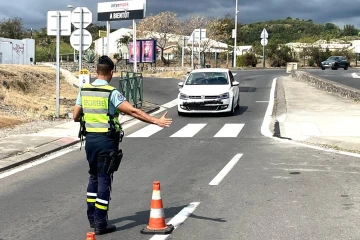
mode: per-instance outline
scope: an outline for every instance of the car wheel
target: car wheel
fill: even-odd
[[[240,95],[238,95],[237,104],[236,109],[239,109],[240,107]]]
[[[232,103],[231,109],[228,113],[229,116],[234,116],[235,112],[234,103],[234,99]]]
[[[345,65],[344,70],[348,70],[348,65]]]
[[[325,70],[325,68],[320,68],[323,70]]]

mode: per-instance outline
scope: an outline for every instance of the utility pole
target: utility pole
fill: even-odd
[[[238,11],[238,0],[236,0],[235,15],[235,30],[234,45],[234,66],[232,67],[236,67],[236,57],[237,41],[237,27]]]

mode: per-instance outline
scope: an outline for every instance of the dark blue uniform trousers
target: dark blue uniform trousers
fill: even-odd
[[[86,136],[85,148],[88,164],[89,162],[89,173],[90,175],[87,190],[87,212],[88,220],[95,223],[95,228],[103,229],[107,227],[108,210],[110,199],[112,175],[101,172],[104,162],[98,162],[98,155],[109,154],[113,149],[113,140],[105,135],[97,134],[92,134],[88,133]]]

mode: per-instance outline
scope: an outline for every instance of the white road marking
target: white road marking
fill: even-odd
[[[238,74],[236,73],[231,73],[234,75],[232,76],[236,76]]]
[[[273,109],[274,103],[274,97],[277,79],[276,77],[273,81],[272,86],[270,91],[270,95],[268,107],[264,116],[263,125],[262,123],[261,129],[261,133],[265,136],[272,138],[273,136],[272,132],[270,130],[270,125],[272,118]]]
[[[358,74],[354,73],[351,74],[353,78],[360,78],[360,76]]]
[[[170,136],[171,137],[192,137],[196,135],[200,130],[204,128],[207,124],[187,124],[186,126],[181,129],[177,132]]]
[[[200,202],[191,202],[188,206],[183,209],[174,217],[166,224],[170,224],[174,226],[174,230],[178,228],[195,210],[198,206],[199,206]],[[171,234],[166,234],[168,235],[157,235],[153,236],[150,240],[164,240],[168,238]]]
[[[68,153],[80,148],[80,143],[77,144],[70,147],[57,152],[49,156],[43,158],[39,160],[25,164],[15,168],[11,169],[0,174],[0,179],[10,176],[17,173],[36,166],[54,159]]]
[[[321,136],[321,134],[315,123],[311,122],[299,122],[300,127],[304,136]]]
[[[225,124],[216,134],[214,137],[237,137],[240,132],[244,126],[246,124]]]
[[[276,87],[277,78],[276,77],[273,81],[272,86],[270,92],[269,102],[266,113],[265,113],[263,122],[261,128],[261,132],[263,136],[270,138],[279,142],[288,144],[292,144],[309,148],[322,151],[333,153],[360,158],[360,154],[343,151],[341,151],[333,149],[329,149],[312,145],[293,141],[287,139],[283,139],[279,138],[273,136],[272,132],[270,130],[270,126],[272,115],[273,108],[275,99],[274,98]]]
[[[152,116],[156,115],[162,112],[166,111],[171,108],[175,106],[177,106],[177,99],[175,99],[165,104],[160,106],[160,109],[150,114]],[[131,121],[131,122],[123,124],[123,128],[128,128],[133,126],[141,122],[143,122],[137,119],[135,119]]]
[[[219,184],[230,171],[233,168],[243,155],[243,154],[238,153],[240,154],[236,154],[229,162],[218,174],[209,184],[210,185],[219,185]]]
[[[270,101],[255,101],[258,103],[268,103]]]
[[[154,134],[158,132],[164,128],[154,125],[150,124],[152,125],[147,125],[147,126],[133,133],[126,137],[149,137]]]
[[[38,160],[36,160],[27,164],[25,164],[7,171],[0,173],[0,179],[10,176],[17,173],[33,167],[49,161],[66,154],[75,150],[78,150],[80,147],[80,143],[70,147],[57,152],[48,156],[49,157],[44,157]],[[177,99],[175,99],[165,104],[160,106],[160,109],[150,114],[152,116],[153,116],[177,105]],[[122,126],[124,130],[142,121],[139,120],[134,120]]]

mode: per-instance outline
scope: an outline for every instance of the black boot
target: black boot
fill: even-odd
[[[95,228],[95,235],[101,235],[113,232],[116,230],[116,226],[114,225],[108,225],[107,227],[103,229]]]
[[[89,221],[90,225],[90,228],[94,228],[95,226],[94,221]]]

